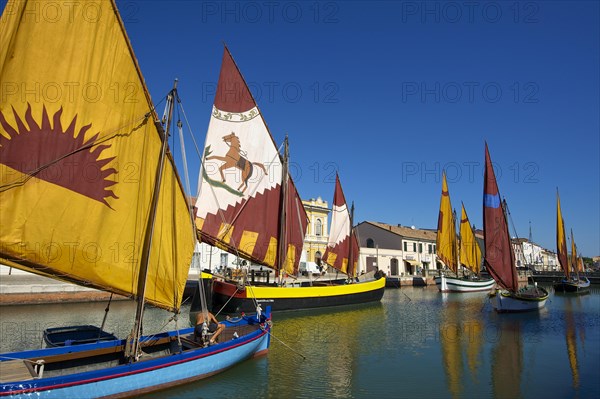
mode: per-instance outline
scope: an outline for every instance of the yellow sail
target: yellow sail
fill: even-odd
[[[46,276],[133,297],[137,295],[138,278],[144,238],[149,227],[149,216],[161,149],[161,134],[150,98],[115,5],[113,1],[53,2],[53,18],[40,16],[42,2],[9,0],[0,20],[0,79],[3,85],[0,113],[0,262]],[[188,206],[170,155],[163,169],[147,279],[146,301],[169,310],[179,307],[193,251],[194,239]]]
[[[437,236],[436,239],[437,255],[446,265],[446,266],[456,273],[458,271],[457,246],[455,224],[446,178],[445,171],[442,176],[442,190],[438,220]]]
[[[557,189],[557,249],[558,259],[561,266],[564,272],[566,277],[569,278],[570,274],[566,243],[566,238],[564,225],[564,221],[562,215],[559,195]]]
[[[479,274],[482,256],[481,251],[474,234],[465,209],[464,204],[462,206],[460,230],[460,238],[461,242],[460,249],[460,261],[462,265],[466,267],[474,273]]]
[[[578,267],[578,260],[577,251],[574,239],[574,237],[572,229],[571,230],[571,249],[570,266],[571,270],[575,272],[579,272],[580,271]]]

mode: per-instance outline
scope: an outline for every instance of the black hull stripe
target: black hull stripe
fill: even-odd
[[[339,306],[364,303],[376,301],[380,301],[383,296],[385,287],[376,290],[354,294],[334,296],[322,297],[284,298],[277,298],[273,299],[263,298],[257,298],[257,302],[261,304],[263,309],[267,306],[271,306],[271,311],[300,310],[314,308]],[[225,307],[222,312],[227,313],[254,312],[256,311],[254,300],[250,298],[239,298],[233,297]],[[213,298],[213,311],[219,311],[229,298],[224,295],[218,293],[214,293]]]

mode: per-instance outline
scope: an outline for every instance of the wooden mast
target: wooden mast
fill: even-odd
[[[155,124],[159,133],[162,142],[160,155],[156,173],[151,205],[144,238],[140,268],[138,279],[138,285],[136,299],[137,304],[135,320],[133,329],[128,339],[128,350],[126,354],[130,362],[138,360],[140,349],[140,344],[139,340],[142,333],[142,322],[144,309],[147,275],[148,269],[156,216],[164,166],[165,162],[169,131],[172,116],[178,81],[176,79],[173,87],[168,96],[169,105],[165,131],[162,126],[160,121],[156,119]]]
[[[347,269],[347,275],[349,278],[352,277],[348,272],[349,270],[353,276],[357,272],[354,270],[353,247],[353,239],[354,229],[353,225],[354,211],[354,202],[353,200],[349,214],[350,227],[349,244],[348,264]],[[357,261],[357,268],[358,266],[358,259]]]
[[[282,161],[282,183],[281,192],[280,215],[279,235],[277,244],[278,244],[276,271],[276,277],[280,277],[281,269],[285,263],[284,258],[286,254],[286,225],[287,197],[289,173],[288,169],[289,149],[288,136],[286,135],[284,142],[284,153]]]

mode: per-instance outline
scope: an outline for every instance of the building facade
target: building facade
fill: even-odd
[[[405,276],[421,274],[423,270],[431,270],[439,268],[436,261],[436,232],[432,230],[420,229],[398,225],[391,225],[383,223],[364,221],[355,227],[358,237],[360,249],[359,273],[381,270],[390,276]]]
[[[304,200],[302,202],[306,210],[309,221],[305,237],[303,251],[304,261],[315,262],[322,257],[326,249],[328,241],[328,219],[330,211],[327,201],[323,201],[320,196],[316,199]]]
[[[558,270],[559,266],[558,262],[558,258],[555,252],[548,250],[533,242],[526,239],[514,239],[512,240],[515,251],[515,258],[517,266],[526,266],[532,268],[537,271],[551,271]]]

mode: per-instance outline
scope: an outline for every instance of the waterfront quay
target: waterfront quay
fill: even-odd
[[[0,306],[5,305],[39,304],[44,303],[77,302],[86,302],[107,301],[112,297],[110,293],[37,275],[0,265]],[[199,277],[198,273],[189,273],[188,280],[184,293],[184,297],[191,296]],[[114,294],[112,300],[122,300],[128,298]]]
[[[564,273],[561,271],[536,271],[529,275],[529,281],[532,282],[550,283],[559,281],[564,279]],[[586,273],[585,275],[589,280],[591,284],[600,284],[600,272],[592,272],[590,273]]]
[[[109,293],[40,276],[3,266],[0,266],[0,305],[48,303],[65,302],[107,301],[110,297]],[[425,276],[418,275],[386,276],[386,288],[416,287],[435,286],[434,277],[438,275],[438,270],[428,270]],[[523,285],[534,282],[543,283],[552,283],[560,280],[565,276],[560,272],[549,272],[519,273],[519,283]],[[341,275],[334,273],[327,273],[320,276],[303,276],[289,280],[296,282],[310,281],[317,282],[340,279]],[[193,271],[189,274],[184,294],[184,298],[192,296],[200,274]],[[592,284],[600,284],[600,272],[586,274]],[[266,277],[259,277],[257,272],[256,281],[265,281],[273,279]],[[121,300],[127,298],[117,295],[113,295],[113,300]]]

